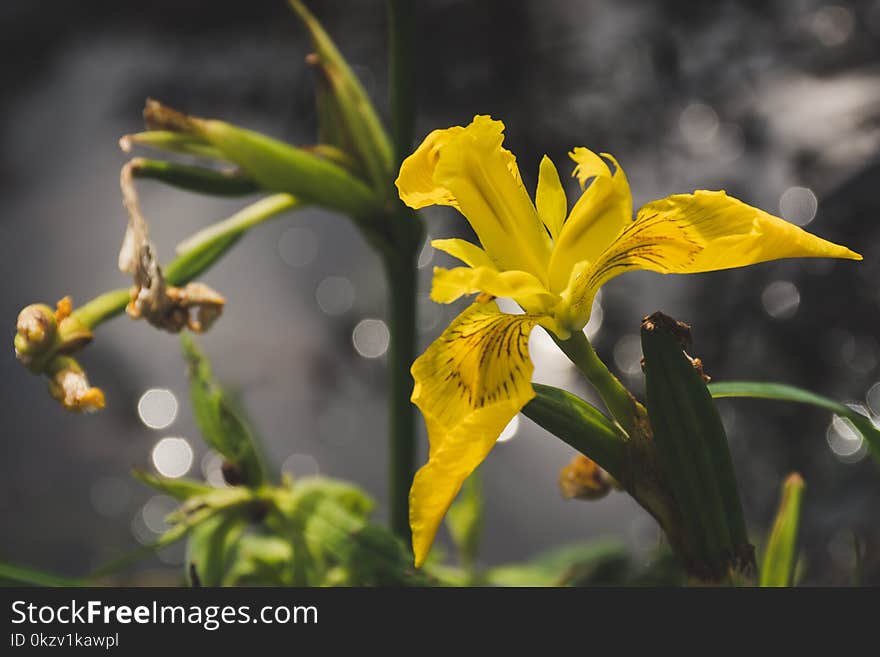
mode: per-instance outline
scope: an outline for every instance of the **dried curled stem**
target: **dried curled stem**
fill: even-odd
[[[121,169],[120,182],[124,205],[128,213],[128,225],[119,255],[118,266],[121,271],[132,274],[134,279],[130,301],[126,309],[127,314],[134,319],[143,318],[157,328],[176,333],[185,327],[195,332],[205,332],[221,314],[226,299],[206,284],[194,282],[181,287],[167,285],[155,254],[155,248],[148,238],[148,225],[142,213],[133,180],[133,163],[129,162]]]

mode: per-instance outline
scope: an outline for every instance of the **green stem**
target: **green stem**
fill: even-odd
[[[245,208],[231,217],[198,232],[183,242],[179,248],[180,254],[164,268],[167,281],[173,285],[182,285],[190,281],[215,263],[247,231],[265,221],[297,206],[297,199],[287,194],[277,194],[265,198]],[[122,288],[102,294],[76,309],[72,315],[87,328],[92,329],[122,312],[130,300],[130,288]]]
[[[416,293],[417,283],[416,252],[409,259],[398,254],[384,258],[389,288],[389,325],[390,339],[388,364],[389,380],[389,425],[390,447],[389,480],[390,512],[392,531],[408,543],[410,539],[409,510],[409,491],[415,471],[416,454],[415,435],[415,410],[410,400],[414,383],[409,369],[415,357],[416,341]]]
[[[411,152],[415,114],[415,62],[413,57],[415,32],[413,4],[411,0],[388,0],[390,63],[390,104],[392,111],[392,136],[395,152],[395,162],[400,163]]]
[[[597,355],[590,342],[582,332],[577,331],[566,341],[555,339],[556,343],[585,376],[596,389],[609,411],[615,419],[627,432],[632,433],[638,418],[647,416],[643,407]]]
[[[129,288],[121,288],[101,294],[75,310],[72,314],[85,327],[91,329],[123,311],[130,299],[130,293]]]
[[[233,235],[239,235],[273,217],[283,212],[299,206],[297,199],[291,195],[282,193],[273,195],[260,200],[228,218],[213,224],[197,232],[177,245],[177,251],[181,256],[185,254],[190,255],[197,249],[205,249]]]
[[[415,412],[410,400],[413,384],[410,368],[415,357],[416,341],[416,325],[417,259],[424,233],[418,218],[398,201],[396,207],[388,213],[393,239],[392,248],[386,251],[383,258],[388,278],[390,300],[389,327],[391,339],[389,358],[390,469],[389,474],[391,529],[408,544],[410,540],[409,511],[409,490],[415,470]],[[391,120],[395,170],[409,153],[412,145],[415,110],[415,72],[413,56],[415,34],[413,4],[411,0],[387,0],[390,53],[389,69]]]

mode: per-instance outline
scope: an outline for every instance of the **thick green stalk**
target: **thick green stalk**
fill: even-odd
[[[390,467],[389,478],[392,531],[409,543],[410,539],[409,512],[409,490],[415,470],[415,410],[410,400],[413,384],[410,368],[415,357],[416,335],[417,260],[423,232],[417,216],[399,201],[389,214],[393,244],[384,254],[390,297],[389,327],[391,339],[389,358]],[[411,0],[389,0],[387,5],[389,25],[390,58],[389,65],[391,115],[395,171],[411,150],[415,109],[413,52],[414,36],[413,6]]]
[[[623,385],[598,356],[584,333],[576,330],[569,339],[564,341],[554,338],[557,344],[597,390],[609,411],[615,419],[630,434],[635,427],[638,418],[644,418],[646,413],[644,408]]]
[[[392,109],[392,135],[396,162],[400,163],[411,152],[415,115],[415,67],[413,42],[415,37],[413,4],[411,0],[388,0],[390,64],[390,105]]]
[[[389,325],[390,339],[388,365],[389,387],[389,425],[390,447],[389,484],[391,527],[393,532],[408,543],[410,539],[409,510],[409,491],[415,471],[416,454],[415,433],[415,410],[410,400],[413,384],[410,368],[415,357],[416,343],[416,294],[417,282],[416,253],[412,253],[408,259],[400,252],[385,258],[385,263],[389,289]]]

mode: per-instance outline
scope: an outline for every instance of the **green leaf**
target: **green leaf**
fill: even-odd
[[[871,419],[846,405],[797,387],[780,383],[747,381],[716,382],[708,385],[713,398],[743,397],[785,401],[812,405],[830,411],[847,421],[867,442],[876,459],[880,460],[880,430]]]
[[[598,464],[618,481],[624,481],[626,463],[627,459],[624,433],[600,411],[585,401],[570,393],[550,386],[537,383],[533,385],[536,395],[523,409],[522,413]]]
[[[304,583],[296,581],[294,561],[301,556],[297,554],[290,542],[272,534],[259,532],[252,532],[240,536],[231,548],[228,556],[229,566],[222,582],[224,586],[292,586]]]
[[[654,313],[643,322],[641,331],[648,411],[655,444],[666,479],[681,516],[682,535],[669,537],[684,553],[686,568],[697,577],[714,581],[726,578],[731,567],[751,565],[752,558],[737,486],[725,432],[717,409],[700,374],[683,350],[681,341],[688,327],[660,313]]]
[[[151,99],[147,101],[144,113],[145,121],[153,127],[166,128],[196,137],[219,150],[224,158],[236,164],[248,178],[267,191],[289,193],[304,201],[339,211],[354,217],[365,217],[376,214],[380,210],[381,200],[377,194],[358,178],[344,168],[307,150],[257,132],[239,127],[223,121],[189,116]]]
[[[797,556],[797,539],[802,498],[805,486],[802,477],[796,473],[792,473],[783,484],[780,503],[764,556],[760,576],[760,587],[789,587],[793,585]]]
[[[490,569],[485,574],[484,579],[489,585],[512,587],[579,586],[623,583],[631,564],[625,546],[615,541],[598,541],[561,547],[540,555],[528,562],[507,564]]]
[[[80,579],[61,576],[22,566],[0,562],[0,582],[45,587],[69,587],[86,586],[86,582]]]
[[[232,465],[241,483],[253,487],[258,486],[264,482],[265,476],[252,435],[248,428],[232,408],[221,388],[214,381],[209,363],[197,346],[193,338],[187,333],[182,333],[181,340],[184,354],[189,366],[188,372],[191,385],[191,399],[197,425],[206,441]]]
[[[290,5],[308,30],[315,49],[315,61],[319,77],[319,117],[323,136],[332,139],[330,143],[342,147],[351,146],[367,172],[375,189],[386,195],[388,185],[392,179],[392,148],[386,132],[367,93],[332,40],[312,13],[298,0],[289,0]]]
[[[197,481],[185,478],[167,479],[139,469],[132,470],[132,476],[139,481],[144,484],[176,499],[182,501],[186,500],[194,496],[204,494],[212,490],[210,486]]]
[[[134,145],[146,147],[166,152],[181,153],[209,160],[226,161],[223,153],[203,140],[195,136],[169,130],[149,130],[144,132],[126,135],[122,137],[119,143],[122,150],[127,153],[131,151]]]
[[[456,499],[446,514],[445,521],[459,553],[462,565],[471,569],[477,560],[482,532],[484,503],[480,476],[478,469],[468,477]]]
[[[192,580],[191,574],[193,569],[201,586],[212,587],[221,585],[228,566],[229,554],[230,549],[240,537],[247,523],[241,514],[232,513],[230,514],[220,514],[202,523],[192,531],[187,548],[188,577]]]
[[[286,535],[292,544],[298,567],[296,584],[302,585],[304,576],[317,577],[320,583],[331,576],[329,583],[367,586],[372,585],[417,585],[426,583],[425,577],[413,567],[412,556],[399,540],[388,529],[370,521],[358,513],[353,513],[349,504],[341,502],[335,488],[325,489],[316,479],[293,487],[275,489],[272,496],[283,523],[275,528],[278,535]],[[267,522],[271,522],[273,515],[267,516]]]
[[[167,279],[172,285],[181,285],[189,281],[218,260],[250,229],[289,210],[295,209],[302,204],[290,194],[276,194],[261,199],[229,217],[199,231],[179,244],[177,250],[179,255],[163,269]]]
[[[156,180],[181,189],[205,194],[236,197],[251,194],[259,191],[259,185],[237,171],[219,170],[167,161],[142,158],[133,158],[131,170],[132,175],[137,178]]]

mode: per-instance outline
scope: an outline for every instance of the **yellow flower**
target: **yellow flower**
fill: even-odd
[[[410,497],[410,516],[416,565],[423,564],[442,518],[468,475],[487,455],[505,426],[535,394],[530,382],[533,367],[528,354],[528,336],[534,326],[541,325],[563,340],[587,324],[596,290],[611,278],[636,268],[662,273],[696,273],[744,266],[770,260],[795,257],[830,257],[860,260],[861,256],[842,246],[825,241],[785,221],[715,190],[675,195],[644,205],[632,219],[632,198],[624,171],[611,156],[576,147],[570,154],[583,193],[570,209],[554,163],[546,155],[541,162],[534,204],[522,182],[514,155],[502,147],[504,123],[479,115],[468,125],[433,131],[403,164],[396,182],[401,200],[414,209],[438,204],[456,207],[470,223],[482,246],[460,239],[434,240],[432,245],[464,262],[465,267],[435,268],[431,299],[447,304],[465,295],[482,293],[473,304],[458,317],[412,366],[415,385],[412,400],[424,414],[430,441],[429,461],[415,475]],[[503,314],[494,302],[480,302],[494,296],[514,299],[526,313]]]

